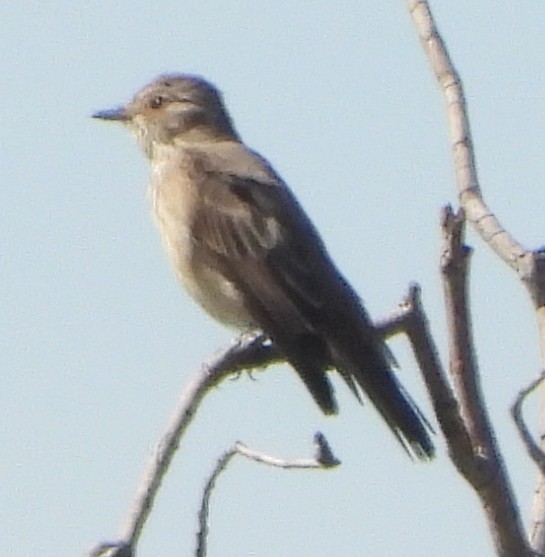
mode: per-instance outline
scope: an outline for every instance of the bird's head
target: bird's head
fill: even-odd
[[[163,145],[204,141],[239,140],[223,101],[221,94],[212,84],[197,76],[178,74],[170,74],[161,76],[139,91],[127,105],[94,113],[93,118],[120,122],[127,125],[134,133],[146,154],[151,158],[157,145]]]

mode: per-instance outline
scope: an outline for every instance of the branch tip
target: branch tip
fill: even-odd
[[[133,557],[133,550],[131,545],[126,542],[121,541],[117,542],[104,542],[99,545],[92,550],[88,555],[88,557]]]
[[[443,251],[441,257],[441,269],[444,274],[455,268],[461,268],[467,264],[467,260],[472,252],[472,248],[465,244],[465,227],[466,221],[465,212],[462,207],[455,212],[450,204],[443,207],[440,214],[440,226],[443,238]]]
[[[314,436],[315,452],[315,460],[325,467],[334,467],[340,465],[341,461],[335,457],[331,448],[324,434],[318,431]]]

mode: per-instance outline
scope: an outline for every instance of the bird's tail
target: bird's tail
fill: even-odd
[[[401,384],[392,370],[391,361],[395,361],[380,338],[376,337],[373,330],[368,329],[367,334],[359,337],[357,342],[348,335],[334,339],[330,336],[328,340],[329,349],[333,365],[341,375],[360,402],[363,392],[376,408],[409,456],[424,460],[433,458],[435,450],[429,434],[433,431],[427,420]],[[312,344],[307,340],[304,350],[300,352],[293,350],[288,351],[287,356],[312,395],[324,413],[332,414],[337,412],[336,400],[326,372],[328,366],[323,364],[324,360],[311,349]],[[301,349],[301,341],[296,345]]]
[[[360,355],[357,362],[342,362],[342,375],[354,391],[354,381],[370,400],[384,419],[400,443],[410,456],[423,460],[432,459],[436,451],[429,435],[434,431],[420,410],[396,377],[382,350],[381,340],[377,339],[377,346],[367,347]]]

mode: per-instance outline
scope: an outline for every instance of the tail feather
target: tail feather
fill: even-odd
[[[355,396],[361,402],[360,391],[364,393],[384,419],[398,441],[409,456],[424,460],[431,460],[435,454],[435,449],[430,437],[433,429],[416,404],[404,388],[379,351],[373,351],[354,365],[341,365],[335,366]],[[338,409],[333,390],[323,366],[313,365],[307,360],[296,358],[292,355],[289,359],[314,399],[325,414],[336,414]]]
[[[322,411],[327,415],[337,414],[338,408],[336,400],[333,392],[333,388],[324,369],[320,369],[310,368],[306,365],[298,364],[292,361],[292,363],[299,376],[303,381],[308,390]]]
[[[366,360],[356,368],[352,368],[353,377],[384,419],[402,446],[410,456],[414,456],[422,460],[428,460],[434,457],[435,449],[430,437],[433,431],[429,423],[425,418],[420,410],[401,384],[388,365],[382,358],[373,357]]]
[[[282,345],[286,356],[323,412],[327,414],[336,414],[338,409],[332,386],[327,375],[327,368],[332,367],[338,371],[356,397],[361,402],[361,393],[365,394],[383,418],[404,450],[412,457],[422,460],[429,460],[434,457],[435,449],[430,437],[433,431],[429,423],[410,396],[398,380],[391,367],[389,358],[380,339],[368,335],[366,339],[359,338],[359,343],[334,342],[341,340],[329,337],[327,344],[331,364],[327,364],[318,337],[302,339],[298,337],[297,342]]]
[[[397,395],[399,395],[397,400],[389,400],[387,407],[385,407],[380,403],[373,401],[375,405],[390,427],[399,441],[410,456],[415,456],[419,459],[424,460],[429,460],[433,458],[435,454],[435,448],[432,442],[429,434],[433,431],[429,423],[424,417],[420,410],[406,392],[393,375],[392,378],[397,384]]]
[[[406,452],[411,456],[425,461],[434,458],[435,449],[430,437],[433,430],[415,403],[398,380],[392,368],[398,365],[392,353],[374,328],[364,308],[347,286],[347,300],[352,296],[352,304],[342,305],[336,313],[331,309],[330,314],[334,315],[335,319],[321,321],[321,332],[328,347],[328,352],[332,366],[339,371],[352,390],[355,383],[376,408]]]

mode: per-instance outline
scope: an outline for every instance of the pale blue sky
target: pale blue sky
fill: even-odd
[[[136,90],[164,70],[202,73],[221,88],[243,139],[274,163],[319,227],[335,259],[376,317],[391,311],[414,279],[422,284],[426,308],[440,347],[445,348],[444,316],[438,272],[439,241],[438,216],[441,205],[456,199],[442,101],[416,38],[404,2],[292,2],[165,0],[159,3],[96,0],[88,3],[22,1],[1,6],[1,160],[5,191],[0,209],[2,387],[0,391],[0,475],[0,543],[2,555],[74,557],[99,541],[116,537],[151,449],[161,433],[180,390],[202,360],[230,340],[230,333],[204,315],[178,287],[168,266],[149,215],[146,197],[147,164],[125,130],[89,119],[91,112],[127,101]],[[492,553],[487,530],[476,497],[454,471],[438,435],[439,457],[429,465],[411,463],[368,404],[362,410],[340,381],[335,381],[341,406],[339,418],[324,418],[291,370],[280,368],[224,384],[208,397],[182,445],[142,541],[139,557],[189,555],[193,548],[201,487],[220,453],[236,440],[284,456],[307,456],[314,431],[324,430],[343,466],[332,472],[284,472],[236,460],[220,482],[212,504],[209,555],[276,557],[304,555],[473,557]],[[545,120],[545,4],[540,0],[522,3],[460,0],[433,4],[438,22],[464,81],[471,114],[481,182],[490,205],[520,241],[534,248],[543,243]],[[535,475],[506,412],[517,390],[537,374],[539,362],[533,313],[517,279],[470,233],[476,251],[472,279],[476,334],[485,391],[526,522]],[[390,343],[402,365],[402,380],[430,417],[430,407],[405,341]]]

